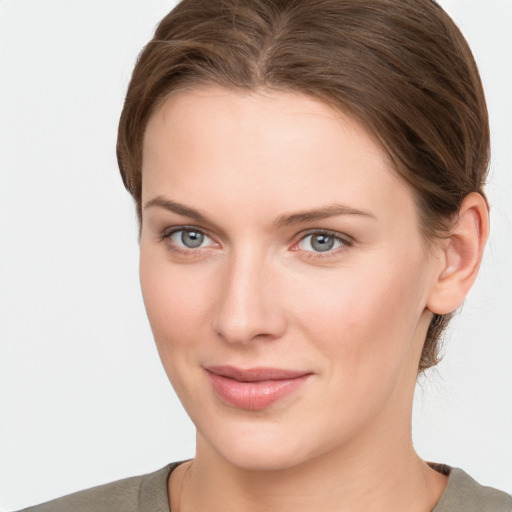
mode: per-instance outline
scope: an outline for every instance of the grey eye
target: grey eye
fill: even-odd
[[[197,231],[191,230],[181,230],[181,241],[185,247],[190,248],[196,248],[202,245],[205,237],[203,233]]]
[[[336,248],[341,247],[344,243],[340,238],[328,233],[314,233],[306,236],[299,242],[299,248],[306,251],[315,252],[326,252]]]
[[[202,247],[206,245],[211,245],[212,241],[209,237],[199,230],[191,228],[183,228],[173,232],[169,237],[176,246],[188,249],[194,249]]]
[[[334,237],[322,234],[316,235],[311,235],[311,244],[312,248],[319,252],[327,251],[333,248],[335,242]]]

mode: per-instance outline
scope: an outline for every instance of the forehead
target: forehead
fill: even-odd
[[[156,194],[182,194],[201,201],[215,193],[235,203],[237,197],[248,203],[266,198],[267,203],[289,209],[317,206],[318,202],[342,202],[352,207],[366,209],[370,206],[385,208],[395,207],[398,192],[411,204],[412,196],[408,186],[396,175],[387,156],[371,132],[357,120],[313,98],[299,93],[262,90],[250,93],[228,91],[214,87],[172,94],[153,114],[146,128],[143,157],[143,201]]]
[[[168,96],[155,110],[149,121],[144,142],[155,135],[155,130],[166,131],[168,136],[174,137],[186,130],[198,133],[220,128],[211,135],[217,134],[225,140],[230,139],[234,141],[245,136],[262,136],[271,130],[275,136],[280,129],[278,143],[287,139],[302,137],[307,140],[313,139],[316,131],[321,130],[323,137],[338,137],[341,130],[345,138],[351,138],[352,145],[363,144],[368,154],[375,153],[380,158],[387,156],[381,150],[378,140],[372,134],[370,130],[352,116],[340,111],[313,97],[302,93],[261,88],[253,91],[229,90],[212,86],[204,86],[196,89],[175,92]]]

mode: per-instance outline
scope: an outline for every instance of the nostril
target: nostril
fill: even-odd
[[[212,320],[214,332],[226,342],[234,344],[244,344],[258,340],[272,340],[281,336],[285,328],[284,316],[275,291],[278,282],[274,272],[265,265],[265,257],[252,246],[233,253],[229,266],[225,266],[226,274],[219,278],[220,288],[216,297],[215,309]]]
[[[253,301],[251,303],[239,304],[235,307],[228,307],[220,308],[215,316],[213,323],[213,329],[216,334],[228,343],[235,344],[244,344],[252,342],[256,340],[267,341],[275,339],[281,336],[285,329],[285,325],[284,316],[276,305],[271,306]]]

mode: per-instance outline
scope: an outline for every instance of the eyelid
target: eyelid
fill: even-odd
[[[347,244],[354,244],[354,239],[348,235],[335,230],[319,228],[312,228],[301,232],[297,236],[296,234],[295,240],[297,241],[301,240],[307,236],[317,234],[315,235],[323,234],[327,235],[332,236],[342,241]]]
[[[335,256],[354,245],[354,239],[344,233],[328,229],[312,228],[298,234],[292,243],[290,250],[304,253],[307,258],[326,258]],[[208,230],[192,225],[176,225],[174,226],[169,226],[162,230],[158,237],[160,241],[166,242],[168,247],[171,251],[185,255],[198,255],[204,250],[213,247],[220,247],[220,245],[215,239],[215,237],[209,234]],[[323,252],[319,251],[310,251],[299,248],[299,243],[310,235],[326,235],[334,238],[342,244],[341,247]],[[200,232],[212,242],[206,246],[194,248],[189,248],[177,244],[171,240],[172,236],[178,232],[187,230]]]
[[[162,237],[168,238],[173,234],[180,231],[195,231],[200,232],[211,238],[208,234],[206,230],[193,225],[176,225],[174,226],[168,226],[162,230]]]
[[[177,225],[175,226],[170,226],[162,230],[158,237],[160,241],[166,242],[169,248],[174,251],[184,254],[198,253],[210,247],[221,246],[210,233],[206,230],[193,225]],[[212,242],[206,246],[194,248],[188,248],[185,246],[178,245],[172,241],[172,236],[181,231],[195,231],[202,234]]]
[[[300,251],[307,253],[308,257],[319,258],[333,256],[346,249],[354,245],[354,239],[348,235],[335,231],[327,229],[314,228],[300,233],[296,236],[291,248],[294,251]],[[323,252],[311,251],[307,251],[299,248],[298,244],[310,235],[326,235],[331,236],[343,244],[341,247],[328,251]]]

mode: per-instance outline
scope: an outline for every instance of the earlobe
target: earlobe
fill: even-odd
[[[438,273],[429,295],[427,309],[436,314],[447,314],[456,310],[463,302],[475,280],[481,263],[484,249],[489,233],[489,217],[487,203],[481,194],[474,192],[467,195],[462,202],[457,216],[442,251],[442,267]]]

